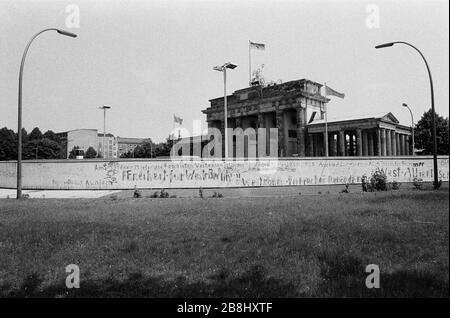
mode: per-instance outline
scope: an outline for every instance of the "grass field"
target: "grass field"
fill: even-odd
[[[283,197],[133,199],[127,195],[83,200],[30,199],[18,201],[11,199],[0,200],[0,296],[5,297],[305,297],[449,297],[449,205],[448,188],[440,191],[416,190],[391,191],[380,193],[365,193],[306,195]],[[65,267],[70,264],[78,264],[81,274],[80,289],[65,289]],[[365,267],[369,264],[379,264],[381,285],[380,289],[366,289],[365,284]]]

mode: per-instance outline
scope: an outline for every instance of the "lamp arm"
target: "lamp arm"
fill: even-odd
[[[427,69],[428,74],[430,82],[432,107],[433,105],[434,107],[434,92],[432,76],[428,63],[425,57],[419,49],[413,45],[407,42],[401,41],[397,41],[392,43],[396,43],[403,44],[409,46],[418,52],[422,58],[424,62]]]
[[[51,31],[59,31],[55,28],[47,28],[37,33],[29,40],[23,53],[20,68],[19,75],[18,98],[18,138],[17,161],[17,199],[21,199],[22,187],[22,169],[21,165],[22,157],[22,88],[23,72],[26,56],[29,49],[34,39],[44,32]]]

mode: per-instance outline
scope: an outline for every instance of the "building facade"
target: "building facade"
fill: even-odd
[[[278,157],[289,157],[325,156],[326,132],[328,130],[328,152],[330,156],[378,156],[407,155],[412,154],[412,147],[409,141],[411,133],[409,128],[399,124],[398,120],[390,113],[377,116],[365,116],[360,118],[329,121],[325,128],[324,110],[329,99],[321,94],[321,84],[306,79],[302,79],[265,87],[255,86],[235,91],[227,97],[227,126],[234,129],[239,128],[245,129],[253,127],[257,133],[259,128],[265,128],[266,140],[266,152],[270,145],[271,139],[269,128],[277,128],[278,146]],[[220,97],[210,100],[210,107],[202,111],[207,117],[208,127],[218,128],[224,137],[224,98]],[[258,144],[254,141],[246,144],[245,158],[251,152],[248,146]],[[233,142],[233,149],[229,151],[229,156],[236,157],[235,146]]]
[[[130,152],[132,153],[137,146],[141,145],[150,140],[146,138],[136,138],[116,137],[110,133],[106,133],[105,136],[96,129],[78,129],[65,132],[61,132],[56,134],[60,139],[65,149],[66,154],[66,158],[69,158],[70,151],[75,147],[77,147],[85,153],[90,146],[103,158],[110,159],[120,158],[124,154]],[[103,145],[105,145],[105,154],[103,154]]]
[[[114,158],[118,158],[118,141],[116,137],[113,134],[107,133],[104,136],[101,132],[98,135],[98,148],[97,153],[99,153],[102,157],[103,158],[109,159]],[[104,147],[103,149],[103,145],[104,143]]]
[[[134,138],[116,137],[110,133],[106,133],[105,136],[96,129],[78,129],[65,132],[61,132],[56,134],[60,139],[65,149],[66,154],[66,158],[69,158],[70,151],[75,147],[77,147],[85,153],[90,146],[103,158],[110,159],[120,158],[124,153],[133,152],[136,147],[150,140],[145,138]],[[103,154],[103,145],[105,145],[105,154]]]
[[[412,144],[410,140],[411,134],[411,128],[400,124],[393,114],[389,112],[386,114],[377,114],[342,120],[332,120],[327,122],[328,140],[328,152],[330,156],[404,156],[413,154]],[[326,132],[324,119],[308,124],[308,152],[309,156],[323,156],[325,152],[324,143]]]
[[[144,138],[131,138],[117,137],[118,151],[118,157],[120,157],[128,152],[133,153],[134,149],[138,146],[143,144],[148,140]]]
[[[57,133],[56,136],[60,139],[63,146],[65,148],[66,158],[69,158],[70,151],[75,147],[77,147],[85,153],[90,146],[98,152],[98,136],[97,129],[77,129],[75,130],[69,130],[71,131]]]

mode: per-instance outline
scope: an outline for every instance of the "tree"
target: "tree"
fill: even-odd
[[[150,141],[146,142],[141,145],[138,145],[134,150],[134,158],[150,158],[154,157],[153,153],[155,148],[155,145]]]
[[[97,157],[97,153],[95,149],[93,147],[89,147],[86,151],[85,156],[85,158],[95,158]]]
[[[47,138],[49,139],[57,142],[60,143],[60,141],[56,134],[51,130],[47,130],[43,135],[43,138]]]
[[[57,142],[48,138],[42,138],[39,143],[38,146],[38,157],[44,159],[61,159],[65,158],[65,155],[64,148]]]
[[[74,146],[70,152],[69,153],[69,159],[76,159],[77,154],[81,153],[80,152],[80,150],[78,146]]]
[[[39,140],[31,140],[27,142],[24,146],[23,153],[23,159],[59,159],[64,158],[63,151],[62,147],[56,142],[47,138],[43,138]]]
[[[119,156],[121,157],[119,158],[133,158],[134,153],[131,151],[127,151],[129,152],[123,153]]]
[[[158,157],[166,157],[170,156],[170,153],[173,145],[173,141],[171,138],[167,138],[165,142],[158,143],[156,146],[155,152],[155,156]]]
[[[22,155],[23,160],[24,159],[39,159],[37,152],[39,149],[39,141],[37,140],[27,141],[23,146]]]
[[[4,127],[0,129],[0,160],[16,160],[17,158],[17,136],[14,131],[7,128],[8,127]]]
[[[424,149],[424,155],[430,155],[433,153],[432,126],[432,114],[431,109],[424,113],[421,118],[415,126],[414,134],[415,142],[415,148],[420,149]],[[435,113],[436,132],[437,148],[437,155],[449,155],[449,117],[445,118]]]
[[[43,137],[42,133],[38,127],[35,127],[30,133],[28,136],[28,140],[30,141],[35,140],[39,140],[43,138]]]

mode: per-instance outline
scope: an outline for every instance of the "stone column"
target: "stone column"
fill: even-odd
[[[392,156],[397,156],[396,138],[396,135],[395,130],[391,130],[391,144],[392,152]]]
[[[400,155],[403,156],[405,155],[404,148],[404,136],[403,134],[399,134],[400,144]]]
[[[313,135],[314,134],[310,133],[308,135],[308,154],[310,157],[314,157],[314,140]]]
[[[391,130],[387,129],[385,130],[386,134],[386,156],[390,156],[392,155],[391,148]]]
[[[396,132],[395,134],[396,144],[396,155],[399,156],[401,155],[400,137],[400,134]]]
[[[404,150],[403,151],[405,156],[409,155],[408,154],[407,149],[407,135],[404,134],[403,137],[403,146]]]
[[[376,130],[376,150],[375,152],[376,156],[382,156],[381,136],[381,130],[382,129],[378,128]]]
[[[297,113],[297,150],[299,157],[305,157],[305,152],[306,134],[305,129],[306,131],[306,108],[301,107],[296,109]]]
[[[354,133],[352,132],[350,133],[349,134],[349,155],[351,156],[355,156],[354,141]]]
[[[405,135],[405,145],[406,149],[405,151],[406,155],[409,155],[407,156],[411,155],[410,148],[410,137],[409,135]]]
[[[323,132],[322,137],[323,135],[322,139],[323,139],[322,145],[323,143],[323,156],[326,156],[326,140],[327,136],[326,132]],[[329,143],[328,144],[328,152],[329,150]],[[329,142],[329,140],[327,141]]]
[[[356,129],[356,155],[358,156],[362,156],[362,133],[361,129]]]
[[[368,156],[368,134],[366,130],[362,131],[362,144],[363,152],[363,156]]]
[[[381,156],[386,156],[386,130],[384,128],[380,128],[381,136]]]
[[[282,157],[286,156],[286,152],[284,140],[284,112],[281,110],[277,110],[276,113],[276,127],[278,130],[278,157]]]
[[[374,156],[374,136],[372,131],[369,131],[368,134],[368,155],[370,156]]]
[[[314,152],[314,156],[316,157],[320,156],[321,144],[322,138],[319,138],[320,135],[318,134],[313,134]]]
[[[265,123],[264,119],[264,115],[263,113],[259,113],[257,119],[256,130],[257,136],[256,149],[257,157],[265,157],[266,155],[266,153],[259,154],[259,150],[258,146],[260,138],[262,138],[259,134],[259,128],[264,128]],[[267,134],[265,134],[266,139],[267,138]]]
[[[263,113],[259,113],[257,117],[257,129],[259,128],[263,128],[265,124],[264,118],[264,114]]]
[[[341,130],[339,132],[339,156],[344,156],[346,155],[345,150],[346,147],[345,146],[346,141],[345,140],[345,131]]]
[[[336,146],[335,137],[335,133],[333,132],[330,137],[332,138],[329,139],[330,149],[331,147],[330,152],[330,156],[334,156],[338,155],[336,153]]]
[[[405,153],[408,157],[409,153],[410,155],[409,150],[409,135],[405,134]]]
[[[233,151],[230,157],[235,157],[234,153],[235,155],[235,152],[237,156],[237,150],[238,146],[237,143],[237,139],[236,141],[232,141],[232,147],[229,147],[229,152],[232,151]],[[238,128],[243,128],[242,125],[242,117],[236,117],[235,120],[235,129]],[[245,145],[243,145],[242,146],[245,150]],[[231,136],[227,137],[230,138],[231,138]]]
[[[241,117],[237,117],[236,116],[235,121],[236,128],[240,128],[238,127],[242,128],[241,121]]]

